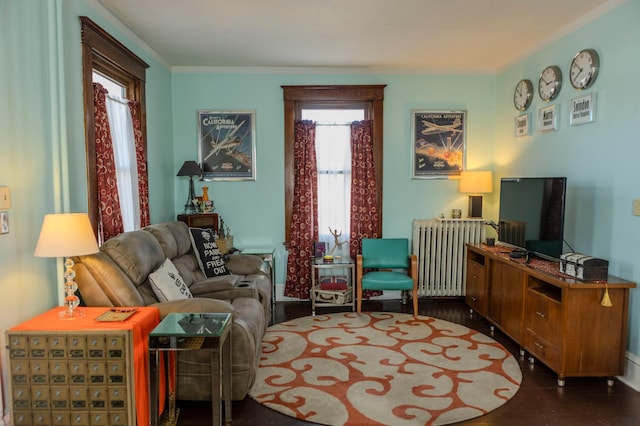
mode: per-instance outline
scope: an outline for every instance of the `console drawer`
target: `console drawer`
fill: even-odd
[[[547,366],[555,371],[561,371],[561,353],[558,347],[553,345],[544,339],[528,329],[525,333],[525,349],[534,357],[546,364]]]
[[[559,347],[562,342],[563,327],[561,302],[540,292],[535,289],[529,288],[527,292],[525,314],[525,328],[531,331],[553,345]]]

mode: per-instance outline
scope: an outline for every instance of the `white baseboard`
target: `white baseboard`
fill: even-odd
[[[619,380],[636,391],[640,392],[640,357],[637,356],[631,353],[627,352],[625,360],[625,372],[624,376],[617,377]]]

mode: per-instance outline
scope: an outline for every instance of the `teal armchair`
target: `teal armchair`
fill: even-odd
[[[363,239],[361,254],[357,254],[356,265],[357,307],[357,312],[361,312],[363,290],[391,290],[412,291],[413,312],[414,317],[418,317],[417,270],[417,255],[409,255],[408,239],[399,238],[395,239],[386,238],[378,239]],[[364,269],[368,271],[363,273]]]

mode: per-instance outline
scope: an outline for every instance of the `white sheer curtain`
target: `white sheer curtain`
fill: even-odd
[[[349,239],[350,219],[350,204],[351,162],[350,139],[350,125],[325,125],[317,124],[316,129],[316,148],[318,179],[318,224],[320,240],[327,242],[329,251],[334,244],[334,238],[329,229],[342,234],[340,238],[341,242]]]
[[[124,231],[130,231],[140,228],[140,207],[138,193],[138,178],[133,127],[131,115],[126,99],[109,94],[106,100],[107,111],[113,144],[119,197],[120,200]]]
[[[331,250],[334,245],[334,237],[331,232],[340,232],[339,242],[349,241],[350,219],[351,185],[351,143],[350,126],[351,122],[364,119],[364,110],[358,109],[304,109],[301,115],[304,120],[312,120],[316,122],[316,148],[318,179],[318,218],[319,240],[327,243],[327,250]],[[343,255],[342,251],[348,254],[348,244],[344,244],[341,248],[336,249],[333,255]]]

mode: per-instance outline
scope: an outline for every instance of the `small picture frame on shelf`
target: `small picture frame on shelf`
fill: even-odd
[[[325,255],[326,251],[326,242],[324,242],[318,241],[314,243],[314,256],[317,257],[322,257]]]

